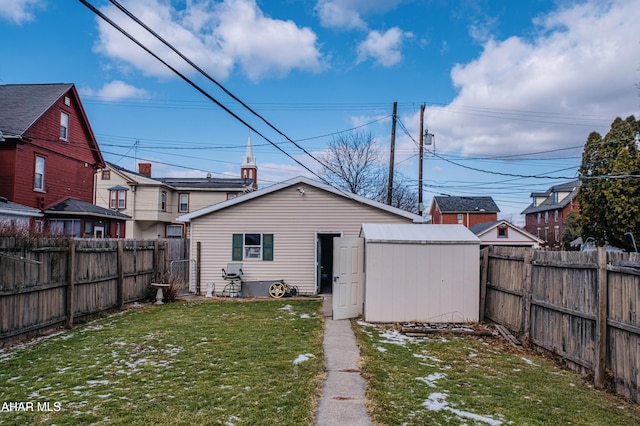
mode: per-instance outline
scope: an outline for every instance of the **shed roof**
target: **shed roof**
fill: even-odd
[[[443,224],[439,225],[425,224],[378,224],[367,223],[362,224],[360,236],[364,238],[367,243],[399,243],[422,244],[480,244],[480,239],[464,226],[459,224]]]

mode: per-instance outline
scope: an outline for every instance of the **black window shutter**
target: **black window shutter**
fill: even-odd
[[[273,234],[262,234],[262,240],[263,248],[262,246],[263,257],[262,261],[273,261],[274,253],[273,254],[274,246],[274,238]]]
[[[235,261],[242,261],[243,259],[243,234],[233,234],[232,251],[232,260]]]

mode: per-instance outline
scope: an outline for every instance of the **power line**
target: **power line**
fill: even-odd
[[[128,38],[137,45],[155,58],[195,89],[228,113],[251,130],[264,139],[292,160],[309,172],[324,182],[328,184],[324,179],[288,153],[261,133],[248,123],[208,93],[153,52],[134,37],[97,9],[86,0],[78,0],[85,6],[102,19]]]
[[[221,84],[167,41],[128,10],[121,5],[117,0],[110,0],[111,3],[142,27],[178,55],[186,62],[195,69],[202,75],[217,86],[233,99],[241,104],[247,110],[262,121],[268,126],[282,136],[288,141],[322,166],[329,169],[329,166],[325,164],[310,153],[304,148],[298,144],[277,128],[261,115],[227,89]],[[305,166],[302,166],[319,178],[321,178]],[[250,126],[243,122],[245,125]]]

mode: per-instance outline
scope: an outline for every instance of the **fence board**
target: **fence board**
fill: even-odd
[[[599,279],[597,252],[558,252],[538,250],[532,251],[530,263],[531,289],[530,309],[527,314],[523,298],[527,298],[527,289],[521,285],[527,276],[522,249],[503,247],[494,247],[488,259],[487,283],[485,310],[486,317],[508,328],[515,333],[523,332],[525,337],[529,335],[530,343],[560,356],[567,361],[567,365],[581,371],[593,370],[596,376],[596,386],[603,385],[605,366],[613,375],[617,392],[640,403],[640,314],[640,253],[606,253]],[[599,302],[606,304],[599,308]],[[523,318],[518,321],[518,314]]]
[[[104,310],[122,307],[123,302],[131,302],[149,297],[148,288],[154,277],[167,270],[167,244],[158,244],[153,240],[120,240],[102,239],[8,238],[0,238],[0,346],[15,340],[33,335],[63,324],[72,327],[74,317],[94,314]],[[119,240],[123,247],[121,263],[117,260]],[[71,255],[71,243],[75,247]]]

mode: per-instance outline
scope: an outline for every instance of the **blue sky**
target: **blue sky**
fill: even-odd
[[[640,114],[640,47],[640,8],[635,0],[523,0],[519,1],[465,0],[285,0],[277,2],[249,0],[119,0],[121,4],[174,45],[200,67],[312,155],[320,154],[334,134],[356,128],[373,133],[387,163],[393,102],[398,102],[396,169],[417,185],[420,104],[426,104],[425,125],[435,136],[435,153],[426,153],[424,169],[424,198],[427,208],[433,195],[492,195],[505,218],[521,223],[520,213],[530,202],[530,194],[576,177],[583,145],[591,130],[605,134],[614,118]],[[75,83],[105,159],[134,170],[136,161],[153,161],[153,176],[237,176],[250,132],[262,186],[308,172],[121,35],[77,0],[4,0],[0,2],[1,84]],[[318,164],[174,55],[105,0],[88,1],[293,157],[314,171]]]

